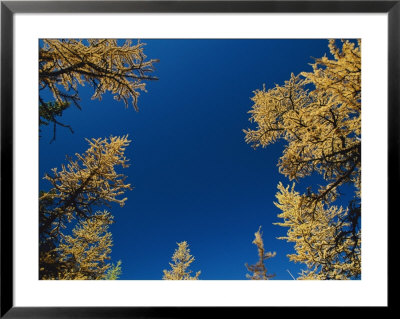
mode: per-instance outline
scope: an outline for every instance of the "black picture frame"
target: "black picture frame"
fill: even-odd
[[[13,298],[13,144],[13,19],[14,13],[121,13],[125,12],[178,13],[240,12],[253,13],[259,12],[280,13],[388,13],[388,148],[388,206],[391,211],[396,208],[394,201],[399,179],[399,158],[400,130],[398,124],[399,117],[400,79],[400,1],[279,1],[274,1],[1,1],[1,269],[1,318],[179,318],[190,318],[198,315],[203,316],[207,313],[218,316],[238,314],[239,309],[220,307],[155,307],[151,308],[145,307],[14,307]],[[261,307],[253,307],[244,310],[246,319],[260,312],[270,313],[272,309]],[[290,307],[299,314],[305,309],[296,307]],[[387,306],[382,308],[389,309],[390,298]],[[388,248],[390,242],[388,237]]]

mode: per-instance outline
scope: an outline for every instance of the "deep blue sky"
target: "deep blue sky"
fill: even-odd
[[[61,117],[61,122],[72,125],[75,133],[58,126],[56,141],[50,144],[52,133],[50,128],[44,129],[40,141],[40,189],[49,189],[49,184],[41,179],[45,172],[66,162],[65,156],[84,152],[87,148],[86,138],[128,134],[132,141],[125,154],[132,162],[130,168],[119,171],[128,176],[127,181],[135,187],[127,193],[128,200],[123,208],[115,206],[110,210],[117,221],[111,227],[114,242],[112,261],[122,260],[122,279],[144,280],[161,280],[164,269],[170,269],[169,264],[177,242],[187,241],[196,260],[191,266],[193,272],[201,270],[200,280],[244,280],[247,272],[245,263],[253,264],[258,261],[257,249],[252,243],[256,230],[262,225],[265,250],[277,252],[276,256],[265,263],[269,273],[275,273],[278,280],[291,280],[288,270],[296,277],[300,266],[289,261],[286,255],[292,252],[292,246],[276,237],[285,235],[287,229],[271,224],[280,221],[276,216],[280,212],[274,205],[278,182],[292,183],[278,172],[277,163],[285,144],[277,143],[264,149],[253,150],[244,140],[243,130],[253,126],[248,120],[254,90],[261,89],[264,83],[268,89],[289,79],[291,72],[311,71],[312,57],[320,57],[329,52],[327,40],[232,40],[142,39],[146,44],[144,51],[148,58],[156,58],[161,61],[155,65],[158,81],[147,84],[147,93],[143,92],[138,100],[139,112],[125,108],[123,102],[115,101],[110,94],[104,95],[101,102],[89,99],[94,91],[88,86],[79,88],[82,110],[72,107]],[[308,181],[300,182],[299,189],[307,186]]]

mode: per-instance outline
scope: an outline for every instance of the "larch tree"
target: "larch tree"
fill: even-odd
[[[325,56],[316,60],[312,65],[312,72],[303,72],[298,75],[293,75],[281,86],[277,85],[269,90],[256,90],[252,99],[254,104],[250,112],[250,120],[258,126],[254,129],[244,130],[246,142],[252,144],[253,148],[265,147],[281,138],[286,142],[284,151],[278,163],[279,171],[291,180],[297,181],[307,176],[318,175],[322,176],[323,184],[317,189],[308,188],[306,193],[300,194],[279,184],[278,201],[277,206],[283,211],[279,216],[285,220],[279,224],[289,228],[287,240],[295,242],[296,255],[289,255],[290,260],[301,262],[307,265],[307,270],[303,274],[303,279],[359,279],[361,274],[361,47],[360,39],[356,43],[346,40],[341,42],[341,49],[334,40],[329,40],[329,47],[332,58]],[[354,193],[346,208],[332,204],[341,197],[341,189],[348,186],[353,189]]]
[[[297,262],[304,263],[308,268],[301,273],[299,279],[319,279],[323,280],[330,279],[342,280],[352,278],[358,278],[361,270],[361,250],[359,245],[355,245],[355,242],[361,234],[357,234],[357,238],[345,234],[348,230],[352,226],[348,218],[349,210],[342,207],[331,205],[328,207],[321,202],[318,202],[314,212],[310,215],[309,208],[302,204],[302,196],[294,190],[294,184],[285,188],[281,182],[278,186],[279,191],[276,196],[278,200],[276,206],[283,212],[277,216],[282,218],[285,222],[275,224],[289,228],[287,235],[279,238],[294,243],[296,254],[289,254],[290,260]]]
[[[177,243],[178,247],[174,252],[172,259],[173,263],[169,263],[171,267],[171,270],[163,270],[164,275],[162,279],[165,280],[198,280],[200,275],[201,271],[196,272],[195,276],[191,276],[192,271],[188,269],[192,263],[195,259],[190,253],[190,249],[188,248],[189,244],[184,240],[183,242]]]
[[[61,170],[53,169],[51,175],[46,174],[44,178],[49,181],[52,186],[48,192],[42,191],[39,198],[39,279],[62,279],[69,275],[65,273],[65,269],[75,269],[81,262],[77,260],[77,255],[73,253],[73,244],[81,246],[81,241],[88,239],[81,234],[92,227],[98,227],[98,230],[91,229],[91,240],[97,240],[97,244],[92,243],[88,249],[93,246],[97,246],[92,255],[93,261],[81,259],[85,263],[91,262],[103,265],[108,254],[111,243],[110,235],[106,230],[112,222],[112,215],[106,212],[99,214],[96,209],[101,206],[110,207],[111,202],[123,206],[127,198],[120,198],[126,191],[132,189],[130,185],[125,183],[126,176],[116,172],[115,168],[119,166],[123,168],[128,167],[128,160],[124,154],[126,148],[129,144],[128,136],[118,137],[102,138],[88,140],[89,147],[84,154],[76,154],[76,159],[68,158],[68,165],[62,165]],[[70,237],[65,236],[65,229],[74,224],[78,227],[74,232],[74,236]],[[68,264],[75,258],[77,264],[73,268]],[[102,274],[109,268],[102,266]],[[78,275],[85,277],[86,272]],[[86,257],[87,251],[83,251]],[[75,272],[74,276],[78,276]]]
[[[141,91],[145,91],[146,82],[158,79],[150,74],[154,71],[153,64],[159,60],[153,59],[148,60],[143,50],[144,44],[139,41],[134,45],[129,39],[119,46],[117,39],[90,39],[86,40],[74,39],[43,39],[39,52],[39,127],[49,124],[53,125],[53,142],[55,138],[57,125],[68,128],[73,132],[71,126],[64,124],[58,119],[67,108],[72,104],[80,108],[78,87],[86,84],[92,86],[94,91],[92,98],[101,100],[103,94],[107,92],[111,93],[117,101],[122,100],[127,108],[131,104],[138,111],[137,101]]]
[[[91,218],[87,219],[76,225],[72,231],[72,235],[63,236],[57,251],[60,257],[59,259],[63,267],[58,279],[65,280],[95,280],[106,279],[107,275],[107,271],[111,269],[111,265],[109,263],[112,244],[112,235],[108,230],[109,226],[112,222],[112,217],[108,211],[96,212]]]
[[[255,238],[252,243],[257,247],[259,259],[257,263],[253,265],[249,265],[246,263],[245,265],[248,271],[253,274],[246,274],[246,278],[253,280],[267,280],[276,276],[273,274],[267,274],[267,269],[265,265],[265,261],[273,257],[277,254],[274,252],[265,252],[264,245],[262,237],[261,225],[258,230],[255,234]]]

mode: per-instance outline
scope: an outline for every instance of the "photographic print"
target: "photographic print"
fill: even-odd
[[[39,42],[39,220],[39,280],[361,280],[361,257],[361,39],[157,39],[41,38]]]

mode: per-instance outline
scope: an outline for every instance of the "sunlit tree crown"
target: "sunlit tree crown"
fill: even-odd
[[[115,171],[117,166],[124,168],[128,166],[128,160],[123,153],[130,142],[127,136],[119,137],[102,138],[87,140],[89,147],[83,154],[76,154],[76,159],[68,158],[68,164],[61,166],[61,170],[54,168],[51,175],[46,174],[44,178],[49,181],[52,186],[48,192],[42,191],[39,198],[39,209],[40,265],[41,277],[55,277],[60,271],[61,264],[65,262],[64,257],[66,251],[71,251],[73,243],[77,243],[82,237],[82,232],[91,227],[106,227],[111,221],[111,215],[107,214],[98,215],[95,210],[100,206],[110,206],[112,202],[123,206],[127,198],[122,196],[126,191],[131,189],[130,184],[125,183],[126,176]],[[75,237],[64,237],[64,230],[73,222],[78,222],[78,228],[74,231]],[[65,246],[62,251],[56,249],[62,238]],[[101,240],[107,241],[108,236],[106,233],[103,238],[95,237]],[[101,222],[105,225],[96,224]]]
[[[164,275],[163,278],[165,280],[198,280],[200,275],[201,271],[196,272],[195,276],[191,276],[192,271],[188,269],[191,264],[195,259],[190,253],[190,249],[188,248],[188,244],[185,240],[184,242],[177,243],[178,247],[175,251],[172,257],[173,263],[169,263],[171,267],[171,270],[163,270]]]
[[[361,42],[341,41],[341,49],[336,45],[337,41],[331,39],[328,44],[331,55],[316,59],[312,65],[312,71],[291,76],[282,86],[278,85],[268,90],[264,89],[254,91],[250,121],[256,124],[256,128],[245,130],[245,140],[255,148],[265,147],[281,138],[285,141],[284,151],[278,162],[279,171],[291,180],[299,180],[307,176],[318,175],[322,178],[321,185],[315,190],[310,184],[306,193],[301,195],[294,190],[294,185],[290,190],[281,184],[278,185],[277,206],[282,212],[279,216],[285,221],[277,224],[289,228],[287,236],[281,238],[295,243],[296,254],[288,255],[291,260],[304,263],[307,267],[299,279],[359,279],[361,274],[361,105]],[[355,192],[347,208],[333,204],[341,195],[341,188],[346,184]]]

